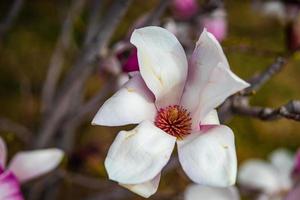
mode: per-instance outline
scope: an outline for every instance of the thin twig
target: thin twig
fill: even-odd
[[[43,87],[42,94],[42,112],[45,113],[51,106],[53,99],[55,91],[56,85],[58,81],[63,65],[65,55],[64,54],[66,50],[70,47],[71,40],[73,29],[73,25],[76,20],[79,16],[84,6],[85,0],[74,0],[66,17],[62,25],[62,29],[55,48],[53,55],[52,55],[48,69],[47,76]]]
[[[11,8],[8,13],[6,17],[4,18],[0,24],[0,41],[6,33],[13,25],[20,12],[21,11],[24,4],[24,0],[15,0],[12,5]]]

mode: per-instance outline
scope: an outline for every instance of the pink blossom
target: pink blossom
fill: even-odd
[[[173,0],[173,11],[174,15],[178,17],[179,18],[183,19],[187,19],[195,15],[198,11],[199,7],[197,1],[198,0]]]
[[[20,188],[20,184],[28,181],[34,178],[44,174],[54,169],[60,162],[63,156],[63,151],[56,149],[50,149],[21,152],[17,153],[12,159],[9,164],[5,170],[7,151],[6,146],[4,142],[0,136],[0,200],[23,200],[23,196]]]
[[[176,143],[178,151],[179,160],[183,169],[189,178],[196,183],[209,186],[226,187],[234,184],[236,179],[237,165],[234,137],[232,130],[227,126],[219,124],[216,108],[229,96],[249,86],[249,84],[237,77],[230,69],[228,62],[220,45],[212,34],[204,30],[199,39],[189,63],[183,48],[175,36],[165,29],[159,27],[152,26],[134,30],[130,42],[136,46],[139,66],[140,71],[135,73],[131,79],[118,91],[102,105],[93,120],[92,124],[108,126],[120,126],[130,124],[138,124],[133,130],[120,132],[111,146],[105,161],[105,165],[109,178],[132,191],[144,197],[149,197],[157,191],[161,175],[161,171],[168,162]],[[204,125],[214,125],[206,129]]]
[[[139,69],[138,61],[137,56],[137,49],[135,48],[131,50],[130,54],[123,64],[122,65],[123,72],[127,72],[138,71]]]
[[[201,21],[202,27],[204,27],[211,33],[216,37],[219,42],[223,41],[226,38],[228,29],[227,27],[227,23],[226,14],[224,10],[220,9],[218,9],[211,14],[202,18]]]

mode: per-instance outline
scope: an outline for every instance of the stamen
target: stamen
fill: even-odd
[[[169,106],[165,108],[161,108],[158,113],[155,120],[155,125],[167,133],[180,139],[181,139],[185,136],[191,133],[191,126],[192,124],[190,114],[188,111],[181,106],[177,105],[172,105],[174,106]]]

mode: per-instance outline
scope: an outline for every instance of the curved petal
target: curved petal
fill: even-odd
[[[132,78],[116,93],[104,103],[97,113],[92,122],[93,126],[94,125],[117,126],[131,124],[135,124],[139,123],[144,120],[154,120],[156,112],[156,108],[154,104],[154,99],[153,95],[146,86],[141,76],[137,74]]]
[[[32,151],[20,152],[14,156],[11,162],[10,163],[8,168],[13,172],[20,182],[24,182],[49,172],[59,165],[63,157],[63,153],[61,150],[52,148],[54,149],[36,150]]]
[[[6,164],[7,148],[5,143],[1,137],[0,138],[0,174],[1,172],[1,168],[3,168],[4,169]]]
[[[110,179],[123,184],[136,184],[143,183],[152,179],[158,174],[167,163],[173,150],[175,144],[176,138],[164,132],[155,126],[152,122],[144,121],[131,131],[121,131],[117,136],[110,148],[105,161],[105,167]]]
[[[156,177],[151,180],[144,183],[136,184],[119,184],[122,186],[139,195],[145,198],[148,198],[156,192],[158,188],[160,180],[161,174],[159,173]]]
[[[7,171],[1,174],[0,175],[0,200],[23,200],[23,197],[20,189],[20,185],[18,181],[14,175],[11,171]]]
[[[226,58],[218,42],[213,35],[204,30],[197,43],[191,59],[187,81],[181,101],[181,104],[186,108],[192,112],[194,127],[198,126],[199,120],[201,121],[210,111],[218,106],[229,96],[240,90],[241,90],[249,86],[249,84],[239,78],[231,72]]]
[[[279,173],[278,175],[280,176],[281,182],[280,180],[282,189],[289,190],[292,186],[292,180],[291,176],[294,164],[294,157],[292,153],[286,149],[281,148],[276,150],[271,153],[270,158],[269,158],[272,164],[272,165],[276,167]]]
[[[232,130],[228,127],[223,125],[216,125],[206,130],[191,134],[183,140],[177,142],[178,146],[178,150],[179,160],[184,170],[189,178],[193,181],[197,183],[210,186],[225,187],[235,184],[236,179],[237,165],[237,161],[235,148],[234,137]]]
[[[238,191],[236,187],[221,188],[215,187],[210,187],[199,185],[193,184],[187,188],[184,194],[184,200],[239,200],[240,198],[239,192]]]
[[[187,76],[187,61],[185,53],[181,45],[174,35],[165,29],[159,27],[152,26],[144,28],[136,29],[131,36],[130,42],[136,46],[138,51],[138,60],[141,74],[147,86],[154,94],[156,98],[156,104],[158,108],[165,107],[169,105],[174,105],[179,103]]]
[[[238,177],[238,181],[241,185],[245,187],[249,187],[251,189],[258,189],[263,191],[267,193],[272,193],[280,190],[280,178],[278,174],[278,172],[274,166],[264,161],[254,159],[252,160],[247,161],[240,166]]]

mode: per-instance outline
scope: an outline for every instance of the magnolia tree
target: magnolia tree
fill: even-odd
[[[137,6],[131,0],[93,1],[73,0],[64,11],[65,16],[41,89],[39,99],[40,112],[38,116],[39,120],[32,130],[23,125],[4,116],[0,118],[0,131],[4,133],[0,143],[0,200],[27,199],[131,199],[136,198],[197,200],[202,199],[222,200],[257,199],[275,199],[298,200],[300,193],[300,154],[286,149],[278,149],[271,153],[268,161],[257,158],[245,160],[239,166],[234,133],[235,127],[225,125],[235,116],[256,118],[263,121],[285,118],[290,123],[300,121],[300,101],[294,99],[276,108],[250,105],[250,100],[256,98],[254,94],[285,66],[296,54],[300,46],[299,17],[300,4],[296,1],[274,1],[266,2],[254,1],[252,5],[253,12],[277,18],[286,27],[287,49],[279,55],[272,53],[274,62],[269,66],[245,80],[241,79],[231,68],[221,44],[230,35],[226,3],[220,0],[197,1],[193,0],[165,0],[149,2],[151,9],[135,18],[127,27],[128,31],[119,31],[128,23],[125,19]],[[101,126],[103,136],[113,129],[108,127],[122,126],[111,145],[104,139],[100,147],[98,142],[84,149],[78,149],[78,142],[86,134],[82,124],[91,128],[91,124]],[[26,9],[24,0],[15,0],[0,25],[0,43],[5,46],[5,42],[20,19],[19,14]],[[15,150],[15,147],[6,149],[5,141],[13,144],[7,132],[13,133],[23,143],[17,147],[18,152],[11,160],[7,168],[6,161]],[[171,192],[160,188],[160,181],[165,185],[171,184],[170,178],[161,178],[177,172],[179,176]],[[81,20],[87,22],[80,42],[73,40],[76,33],[76,23]],[[224,51],[254,51],[242,46]],[[96,78],[92,85],[97,88],[97,92],[89,92],[91,81]],[[71,60],[67,58],[71,51],[75,54]],[[64,156],[66,161],[58,167]],[[33,178],[39,179],[23,185]],[[76,191],[72,187],[81,189]]]

